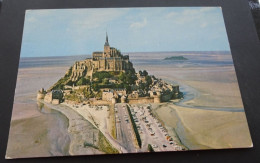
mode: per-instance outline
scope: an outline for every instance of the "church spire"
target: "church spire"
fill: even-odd
[[[106,39],[105,46],[109,46],[108,38],[107,31],[106,33]]]
[[[106,42],[108,42],[108,36],[106,31]]]

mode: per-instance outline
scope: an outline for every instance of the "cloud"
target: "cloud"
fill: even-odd
[[[145,17],[144,20],[141,22],[135,22],[130,25],[130,28],[135,29],[142,28],[146,26],[147,24],[147,20]]]
[[[71,25],[74,26],[83,26],[84,28],[91,29],[97,28],[101,26],[107,25],[110,22],[118,18],[123,16],[127,11],[127,9],[108,9],[104,10],[100,9],[88,9],[88,12],[85,11],[75,10],[72,12],[73,18],[79,18],[77,19],[72,19]]]
[[[216,10],[216,7],[203,7],[201,8],[188,8],[184,9],[180,12],[172,12],[165,14],[165,18],[177,25],[193,24],[197,24],[199,27],[204,28],[208,26],[210,24],[215,24],[220,22],[214,22]],[[210,18],[211,16],[211,20]]]

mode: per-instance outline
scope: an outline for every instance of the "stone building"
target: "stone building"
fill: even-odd
[[[48,93],[43,89],[45,88],[41,88],[38,92],[37,95],[37,99],[44,99],[46,93]]]
[[[102,100],[109,101],[113,100],[111,99],[113,98],[118,99],[124,96],[126,97],[127,96],[126,89],[121,89],[119,88],[115,89],[111,89],[107,88],[109,89],[102,89]]]
[[[44,102],[55,104],[58,104],[62,102],[63,100],[63,91],[59,90],[53,90],[49,92],[45,95],[44,100]]]
[[[78,61],[72,66],[72,70],[70,78],[70,80],[75,81],[82,77],[88,77],[92,78],[92,74],[95,72],[100,71],[118,71],[125,72],[134,70],[133,65],[129,60],[129,56],[127,55],[122,55],[120,51],[116,48],[110,47],[107,34],[106,35],[106,40],[104,46],[104,50],[102,51],[97,51],[92,53],[92,58],[88,58],[84,60],[80,61]]]
[[[124,71],[122,72],[128,71],[133,69],[133,65],[132,64],[129,60],[129,56],[127,55],[122,55],[120,51],[117,49],[109,46],[108,37],[106,34],[106,41],[104,45],[104,51],[102,52],[93,52],[92,57],[93,67],[93,71]]]
[[[109,101],[111,101],[114,96],[114,94],[113,90],[104,90],[102,93],[102,100]]]

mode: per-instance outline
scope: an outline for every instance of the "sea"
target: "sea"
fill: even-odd
[[[151,65],[168,65],[174,67],[179,67],[210,66],[218,66],[233,65],[233,62],[231,54],[229,51],[223,51],[203,52],[194,52],[131,52],[127,53],[126,51],[123,55],[129,55],[131,61],[135,66],[146,65],[150,66]],[[19,68],[26,68],[45,67],[68,66],[70,66],[77,61],[92,57],[89,55],[77,55],[75,56],[69,56],[47,57],[27,57],[21,58],[19,64]],[[183,56],[189,60],[165,60],[166,57],[170,57],[173,56]]]

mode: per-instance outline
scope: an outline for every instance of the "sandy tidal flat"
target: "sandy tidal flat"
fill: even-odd
[[[244,112],[232,112],[220,111],[204,110],[188,108],[177,106],[171,103],[170,103],[152,107],[154,110],[158,117],[163,120],[166,127],[169,130],[169,134],[177,133],[178,137],[185,146],[192,150],[205,149],[237,148],[248,147],[252,147],[252,142],[249,131],[246,118]]]
[[[70,142],[70,138],[67,132],[68,122],[67,118],[59,113],[55,111],[51,110],[45,110],[48,114],[41,115],[41,113],[35,114],[30,118],[18,118],[11,121],[11,125],[8,143],[6,154],[6,158],[12,158],[33,157],[38,157],[57,156],[68,155],[68,151]],[[30,116],[32,114],[26,114],[26,116]],[[21,117],[25,117],[23,113]],[[37,109],[34,110],[37,112]]]

